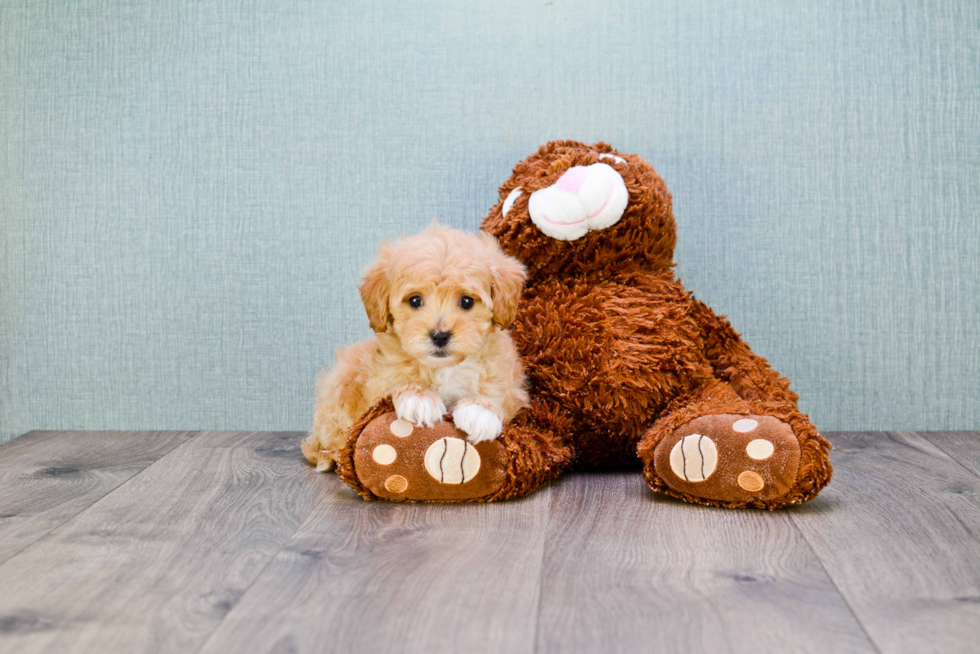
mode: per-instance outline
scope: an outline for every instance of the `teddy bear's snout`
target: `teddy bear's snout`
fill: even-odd
[[[621,175],[613,168],[604,162],[586,166],[577,166],[570,168],[552,185],[534,192],[529,199],[528,208],[532,220],[537,227],[548,236],[560,240],[570,241],[580,238],[590,231],[607,228],[616,223],[622,216],[628,201],[628,193]]]

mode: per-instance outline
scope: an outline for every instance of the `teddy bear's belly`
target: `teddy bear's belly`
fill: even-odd
[[[604,440],[626,436],[630,441],[627,446],[631,446],[674,399],[693,390],[713,377],[712,370],[701,354],[693,348],[675,348],[663,348],[661,353],[646,351],[641,365],[630,365],[639,358],[616,353],[608,355],[608,361],[589,360],[567,363],[555,361],[542,365],[530,364],[527,370],[532,392],[541,394],[556,402],[572,414],[574,418],[597,434],[605,434]]]

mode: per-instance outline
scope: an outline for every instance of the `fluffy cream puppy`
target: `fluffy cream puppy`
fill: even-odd
[[[391,395],[398,417],[420,426],[432,426],[450,411],[455,425],[474,443],[498,437],[505,423],[527,404],[522,365],[506,328],[514,318],[526,275],[522,263],[502,253],[494,238],[485,234],[477,236],[433,224],[424,232],[397,243],[383,245],[377,261],[367,269],[359,290],[376,338],[338,350],[335,367],[319,378],[313,429],[303,443],[303,454],[322,471],[331,469],[346,441],[349,428],[380,397]]]

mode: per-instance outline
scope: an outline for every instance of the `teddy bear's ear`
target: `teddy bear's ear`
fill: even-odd
[[[506,328],[514,319],[526,278],[526,270],[524,265],[516,259],[503,253],[495,238],[485,233],[480,236],[487,248],[487,258],[491,276],[491,291],[493,318],[493,323],[502,328]]]
[[[368,316],[371,329],[377,333],[386,332],[390,316],[389,307],[389,298],[391,287],[388,271],[391,259],[390,247],[386,243],[382,248],[377,260],[370,266],[365,271],[362,283],[359,287],[361,298]]]

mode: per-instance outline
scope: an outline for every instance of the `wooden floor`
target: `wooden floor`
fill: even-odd
[[[33,432],[0,447],[0,652],[410,652],[466,654],[484,652],[980,652],[980,433],[833,433],[835,480],[822,496],[806,506],[774,513],[704,508],[653,495],[635,473],[573,474],[523,500],[490,505],[402,505],[364,502],[332,475],[316,474],[300,460],[298,433],[166,432]]]

